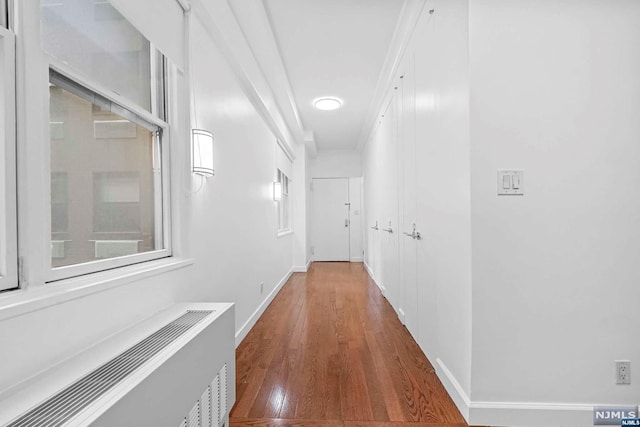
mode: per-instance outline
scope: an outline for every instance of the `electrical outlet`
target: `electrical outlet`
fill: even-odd
[[[264,282],[260,282],[260,289],[261,295],[264,291]]]
[[[626,360],[615,360],[616,374],[616,384],[631,384],[631,378],[630,361]]]

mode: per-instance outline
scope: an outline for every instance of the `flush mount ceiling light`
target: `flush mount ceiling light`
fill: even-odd
[[[316,99],[313,103],[314,107],[320,110],[326,111],[335,110],[342,106],[342,102],[340,99],[332,97],[324,97]]]

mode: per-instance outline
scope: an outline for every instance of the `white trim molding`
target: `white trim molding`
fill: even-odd
[[[150,277],[191,266],[195,263],[193,259],[182,259],[169,257],[166,258],[76,277],[59,281],[52,284],[13,291],[0,296],[0,321],[15,317],[97,293],[101,292]]]
[[[293,273],[295,268],[291,268],[257,308],[245,323],[236,331],[235,340],[236,349],[240,345],[249,332],[255,325],[266,309],[289,279]]]
[[[308,272],[312,262],[312,260],[310,257],[309,259],[305,265],[301,266],[294,266],[292,271],[295,272],[305,273]]]
[[[573,426],[578,427],[593,425],[593,406],[617,406],[596,403],[590,404],[581,403],[531,402],[503,402],[475,401],[471,400],[457,380],[441,359],[437,358],[435,366],[436,372],[443,385],[465,419],[471,425],[477,425],[546,427],[557,426],[569,427]]]
[[[363,264],[365,269],[373,281],[380,290],[385,297],[386,299],[386,292],[385,294],[386,289],[376,277],[369,265],[367,264],[366,260],[363,260]]]

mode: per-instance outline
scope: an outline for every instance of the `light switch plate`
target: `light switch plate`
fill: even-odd
[[[524,170],[497,170],[497,195],[524,195]]]

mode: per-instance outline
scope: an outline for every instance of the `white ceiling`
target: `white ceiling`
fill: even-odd
[[[305,131],[313,131],[318,149],[355,149],[366,117],[369,112],[380,73],[391,42],[404,0],[264,0],[272,28],[292,90],[295,103]],[[318,111],[312,105],[313,100],[323,96],[334,96],[343,100],[343,108],[333,111]]]

